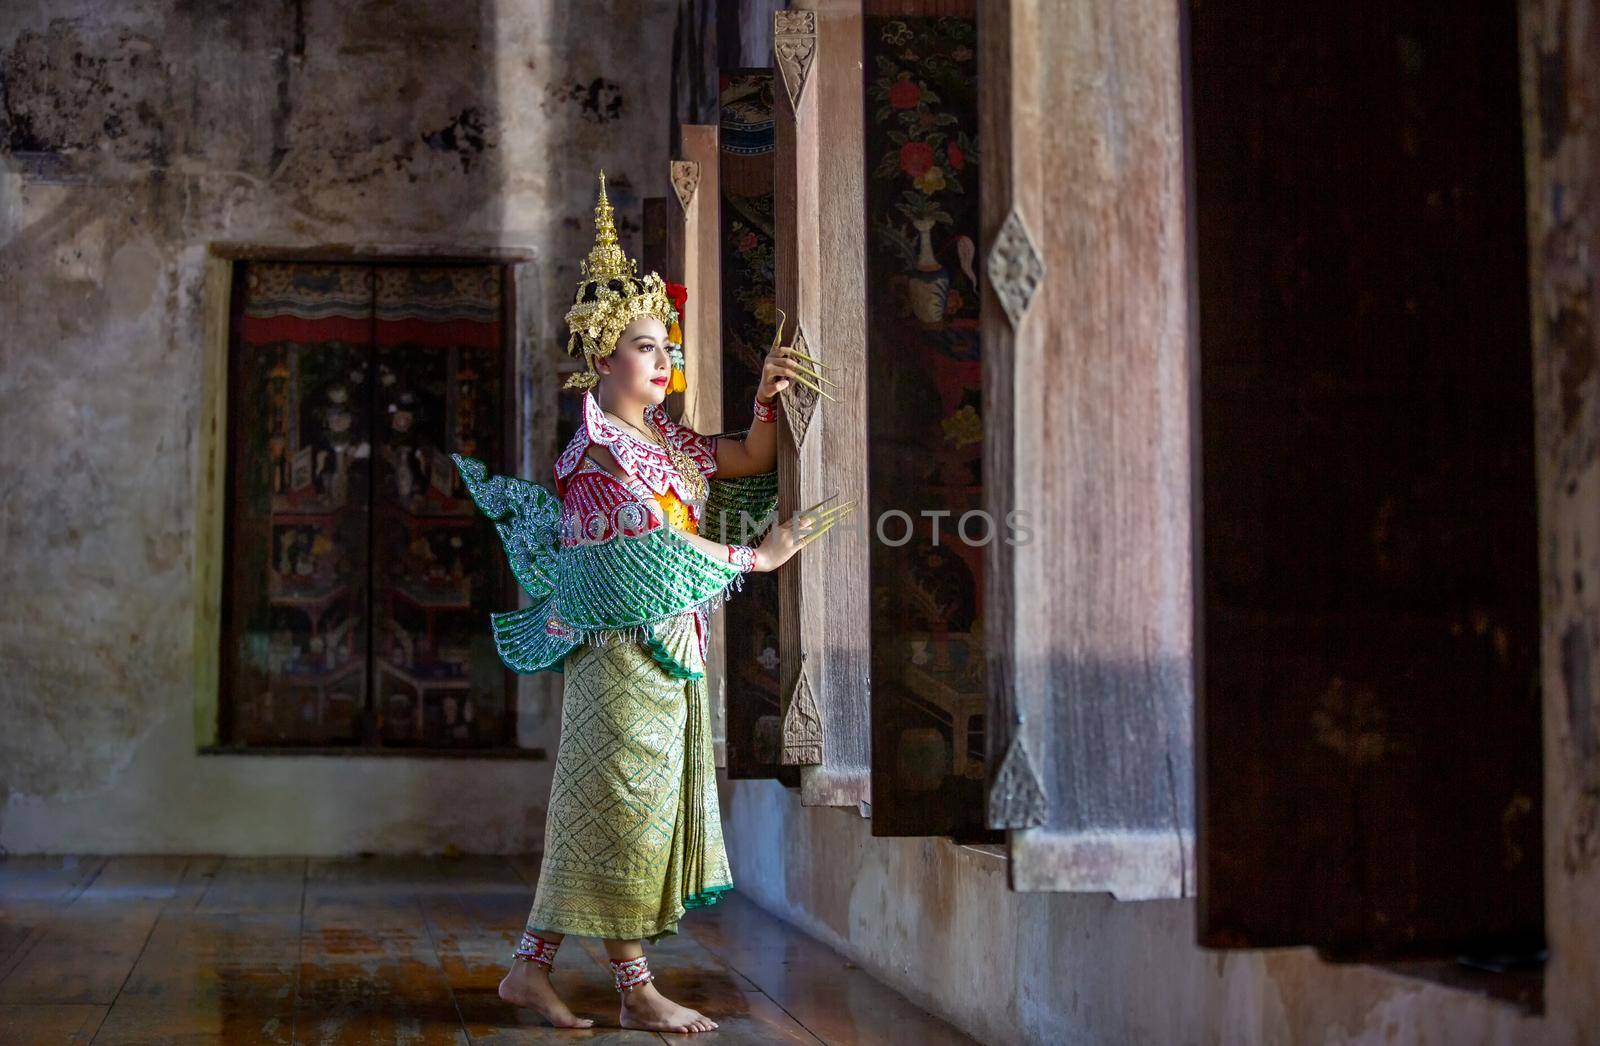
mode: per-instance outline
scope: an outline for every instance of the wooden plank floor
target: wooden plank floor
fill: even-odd
[[[411,858],[19,857],[0,859],[0,1043],[538,1043],[577,1040],[601,1044],[700,1039],[731,1043],[901,1043],[928,1046],[972,1041],[847,962],[842,956],[733,893],[711,908],[689,912],[679,934],[647,948],[663,991],[717,1019],[719,1030],[689,1037],[625,1031],[616,1026],[617,999],[599,942],[570,937],[559,955],[554,980],[575,1011],[599,1021],[594,1030],[555,1030],[500,1000],[496,991],[530,906],[538,855],[520,857]]]

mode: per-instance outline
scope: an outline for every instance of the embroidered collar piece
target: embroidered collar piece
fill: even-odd
[[[564,495],[567,482],[585,463],[584,453],[592,443],[605,446],[621,466],[654,494],[665,494],[670,490],[688,505],[697,502],[687,480],[676,469],[666,448],[649,441],[611,420],[600,407],[593,392],[585,390],[582,397],[584,423],[556,463],[554,471],[559,493]],[[679,425],[657,404],[646,409],[645,417],[669,444],[681,451],[707,476],[715,470],[715,461],[704,440],[691,430]]]

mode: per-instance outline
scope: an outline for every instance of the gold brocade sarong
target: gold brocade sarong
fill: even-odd
[[[656,940],[673,932],[686,909],[710,904],[732,886],[717,799],[709,707],[704,679],[679,679],[653,657],[644,644],[637,641],[582,645],[567,656],[560,740],[547,818],[544,855],[526,928],[601,938]],[[695,623],[692,611],[662,624],[662,637],[691,638]],[[685,641],[670,644],[679,649],[693,645]]]

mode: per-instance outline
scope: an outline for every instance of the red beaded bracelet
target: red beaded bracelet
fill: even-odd
[[[764,403],[757,397],[754,401],[754,417],[757,422],[771,423],[775,421],[777,417],[776,399],[771,403]]]
[[[754,569],[756,551],[753,547],[744,545],[728,545],[728,560],[730,564],[734,565],[742,572],[749,572]]]

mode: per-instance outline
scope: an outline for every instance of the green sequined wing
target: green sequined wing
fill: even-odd
[[[490,614],[497,649],[506,665],[524,674],[556,667],[579,643],[631,639],[649,643],[658,660],[688,678],[700,677],[683,644],[673,642],[656,627],[699,606],[712,611],[743,585],[743,572],[708,555],[667,526],[636,537],[619,536],[605,542],[563,549],[559,542],[561,503],[540,484],[505,476],[491,476],[481,461],[452,454],[476,505],[495,523],[513,571],[534,604],[526,609]],[[742,509],[755,527],[765,520],[776,505],[776,472],[737,480],[713,481],[709,496],[726,509],[727,529],[737,535]]]
[[[452,453],[452,459],[461,473],[472,500],[495,525],[518,583],[536,602],[551,597],[555,586],[554,568],[559,552],[559,527],[562,507],[555,495],[539,484],[510,476],[490,475],[482,461]]]
[[[728,479],[719,479],[713,473],[698,532],[710,540],[728,544],[754,545],[767,528],[778,503],[778,477],[775,471]]]
[[[528,674],[544,671],[563,672],[565,656],[579,645],[574,639],[550,634],[546,629],[550,611],[550,600],[516,611],[490,613],[491,627],[497,651],[505,665],[518,673]]]
[[[727,598],[731,589],[742,589],[743,574],[737,567],[711,557],[667,526],[636,537],[619,536],[603,543],[583,545],[561,551],[559,584],[553,605],[560,622],[590,639],[604,642],[612,638],[650,639],[656,624],[700,606],[713,610]]]
[[[546,628],[558,583],[560,554],[559,539],[561,504],[553,494],[539,484],[509,476],[490,475],[482,462],[459,454],[451,454],[475,504],[494,523],[517,581],[533,600],[532,606],[514,611],[490,613],[491,627],[498,653],[505,664],[516,672],[560,671],[565,657],[577,644],[572,637],[548,634]]]

